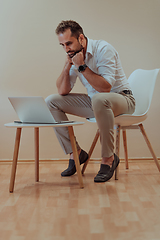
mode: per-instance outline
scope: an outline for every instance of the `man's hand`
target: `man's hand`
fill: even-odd
[[[80,67],[79,66],[84,64],[84,56],[82,51],[81,51],[78,53],[74,56],[73,55],[72,61],[76,68]]]

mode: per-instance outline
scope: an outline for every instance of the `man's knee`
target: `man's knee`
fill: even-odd
[[[45,100],[46,103],[49,108],[52,107],[53,107],[53,103],[56,101],[57,101],[59,95],[57,94],[51,94],[53,95],[49,95]]]
[[[108,97],[104,98],[103,93],[101,94],[102,93],[98,93],[96,94],[92,97],[92,105],[94,112],[99,112],[104,111],[104,106],[106,110],[106,108],[111,108],[111,104],[109,100],[106,98]]]

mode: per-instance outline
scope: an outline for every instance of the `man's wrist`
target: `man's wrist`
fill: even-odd
[[[82,66],[81,64],[78,68],[79,73],[80,72],[84,72],[87,67],[86,63],[85,65],[84,63]]]

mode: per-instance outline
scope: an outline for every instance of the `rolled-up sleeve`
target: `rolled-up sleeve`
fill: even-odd
[[[103,47],[99,46],[97,49],[97,64],[98,74],[106,79],[107,82],[113,87],[114,84],[116,80],[115,78],[116,72],[116,52],[115,52],[113,47],[113,50],[111,45],[104,45]]]

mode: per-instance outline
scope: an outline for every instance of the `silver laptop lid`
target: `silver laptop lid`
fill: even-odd
[[[18,116],[20,121],[23,123],[55,123],[55,121],[53,117],[46,104],[46,103],[42,97],[10,97],[8,98],[16,112]]]

